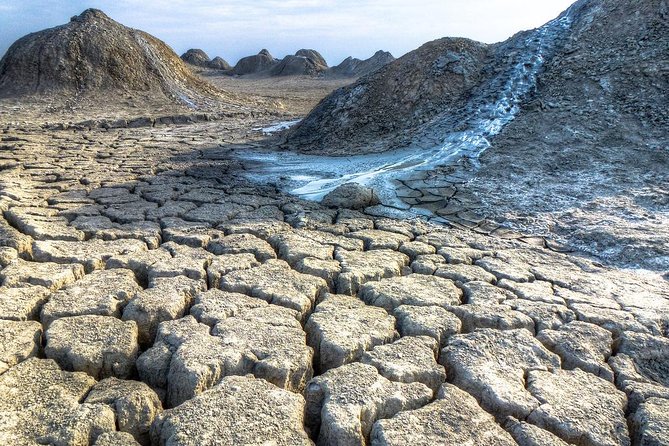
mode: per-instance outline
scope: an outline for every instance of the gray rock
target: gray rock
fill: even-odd
[[[251,318],[271,324],[277,324],[297,328],[301,328],[299,321],[300,316],[297,311],[276,305],[270,305],[264,300],[237,293],[233,293],[217,290],[211,290],[196,295],[190,312],[198,321],[212,327],[228,318],[235,317]]]
[[[508,299],[516,298],[511,292],[497,287],[488,282],[482,281],[469,281],[461,285],[464,295],[464,302],[470,304],[479,304],[483,305],[498,304],[503,302]]]
[[[64,369],[72,371],[83,371],[95,378],[103,378],[113,376],[121,378],[127,378],[133,373],[139,347],[137,340],[137,324],[133,321],[122,321],[112,317],[87,315],[62,318],[54,321],[45,333],[46,342],[45,353],[47,357],[55,360]]]
[[[244,270],[260,266],[262,264],[257,261],[255,255],[251,253],[245,253],[241,254],[233,254],[229,255],[215,256],[207,269],[208,284],[210,288],[219,288],[221,278],[232,271]]]
[[[270,259],[274,259],[277,257],[275,252],[270,244],[263,240],[251,234],[232,234],[221,238],[213,237],[207,246],[207,250],[217,255],[250,253],[254,255],[259,262],[264,262]]]
[[[527,315],[533,319],[537,331],[548,329],[558,329],[565,324],[575,321],[577,317],[575,313],[564,305],[552,304],[539,301],[532,301],[524,299],[510,299],[503,302],[513,309]]]
[[[400,244],[410,241],[411,237],[403,234],[375,229],[363,229],[349,233],[350,237],[359,239],[363,241],[365,250],[380,249],[386,249],[399,250]]]
[[[318,259],[327,261],[333,259],[334,246],[320,242],[309,236],[303,233],[293,232],[285,232],[271,236],[269,241],[277,251],[280,257],[294,267],[302,260],[308,258]]]
[[[33,243],[33,256],[35,260],[42,262],[52,262],[64,264],[77,263],[83,264],[87,272],[104,268],[105,262],[109,259],[117,255],[129,255],[147,250],[147,246],[145,242],[138,240],[126,239],[107,241],[96,239],[85,241],[37,241]]]
[[[578,315],[578,320],[598,325],[612,332],[615,336],[619,336],[626,332],[633,331],[644,333],[649,333],[648,328],[638,322],[632,313],[626,311],[607,308],[602,308],[584,304],[574,304],[569,307]]]
[[[510,415],[523,420],[541,404],[525,387],[525,376],[529,370],[554,370],[560,368],[560,361],[558,357],[544,348],[526,329],[501,331],[489,329],[482,329],[473,333],[453,336],[449,339],[448,345],[442,351],[440,361],[446,368],[450,380],[459,387],[475,396],[484,408],[501,417]]]
[[[528,417],[529,422],[554,433],[567,442],[595,446],[624,446],[631,445],[624,410],[627,402],[625,394],[616,389],[613,384],[592,374],[577,369],[568,371],[558,370],[552,372],[536,370],[530,371],[527,380],[527,389],[541,404]]]
[[[432,246],[423,242],[415,241],[408,241],[402,243],[399,248],[399,251],[409,256],[412,262],[420,255],[424,255],[435,254],[436,249]]]
[[[548,282],[537,280],[530,282],[517,282],[507,279],[501,279],[498,283],[499,286],[513,292],[518,298],[536,302],[543,302],[549,304],[566,305],[565,300],[554,294],[553,285]]]
[[[346,183],[336,188],[325,196],[322,201],[323,206],[334,208],[339,208],[362,209],[379,204],[379,199],[374,190],[356,183]]]
[[[142,382],[121,380],[114,378],[107,378],[94,385],[84,401],[90,404],[104,404],[110,407],[115,413],[118,430],[131,434],[137,442],[144,445],[149,444],[149,429],[155,418],[163,409],[158,395]]]
[[[321,372],[328,370],[359,359],[364,352],[380,344],[390,342],[396,337],[394,317],[387,314],[383,309],[366,305],[357,298],[343,295],[328,295],[316,307],[305,326],[308,344],[314,349],[316,362]]]
[[[652,382],[669,387],[669,374],[666,373],[669,368],[669,339],[663,337],[631,332],[627,332],[618,340],[616,350],[618,355],[624,355],[628,357],[632,360],[634,369],[640,376],[643,381]],[[618,372],[614,366],[614,371]]]
[[[435,392],[444,383],[446,376],[444,368],[436,362],[439,346],[438,342],[432,338],[424,336],[418,337],[406,336],[390,344],[376,346],[362,355],[360,362],[376,367],[380,374],[389,380],[406,383],[419,382],[424,384]]]
[[[451,280],[419,274],[412,274],[407,276],[384,279],[379,281],[365,284],[360,288],[359,295],[367,304],[381,307],[391,312],[400,305],[427,306],[437,306],[446,307],[452,305],[459,305],[462,293]]]
[[[537,334],[537,339],[543,343],[547,348],[561,357],[563,368],[570,369],[579,368],[612,382],[614,378],[613,372],[606,362],[611,354],[613,340],[610,332],[598,326],[578,321],[574,321],[562,326],[559,330],[543,330]]]
[[[83,373],[63,372],[54,361],[32,358],[19,364],[0,375],[0,438],[5,445],[51,444],[58,446],[87,446],[94,443],[97,437],[103,433],[115,430],[115,420],[113,411],[104,405],[80,403],[95,383],[94,379]]]
[[[291,269],[287,263],[281,260],[270,260],[259,267],[246,270],[232,272],[221,278],[220,285],[221,289],[232,292],[237,292],[264,299],[270,303],[287,307],[298,311],[304,320],[310,313],[317,298],[323,291],[327,290],[327,283],[322,279],[309,275],[299,273]]]
[[[658,384],[638,382],[627,380],[629,381],[623,381],[618,387],[623,388],[627,395],[628,401],[627,412],[631,413],[635,413],[640,404],[649,399],[655,397],[669,400],[669,388]]]
[[[342,267],[342,271],[337,280],[337,292],[340,294],[346,294],[353,295],[357,293],[361,285],[370,281],[377,281],[382,279],[401,275],[405,267],[408,263],[408,257],[404,254],[389,250],[376,250],[365,252],[348,251],[338,248],[335,252],[335,259],[339,261]]]
[[[515,282],[532,282],[535,278],[533,274],[524,267],[518,264],[510,263],[498,258],[486,257],[475,262],[476,265],[495,275],[498,280],[504,279],[508,279]]]
[[[121,317],[121,308],[138,292],[143,290],[136,281],[135,276],[131,270],[113,269],[112,270],[96,271],[73,284],[53,294],[43,308],[41,314],[41,321],[47,327],[55,320],[62,317],[84,315],[96,315]]]
[[[640,406],[631,418],[631,424],[634,435],[634,444],[641,446],[664,446],[669,445],[669,437],[667,434],[669,431],[669,399],[659,398],[651,398]]]
[[[0,319],[15,320],[21,321],[38,319],[42,305],[47,302],[50,290],[42,286],[27,286],[12,288],[0,287]]]
[[[183,61],[192,65],[199,67],[205,68],[209,66],[211,60],[207,54],[203,50],[199,49],[190,49],[180,56]]]
[[[246,377],[226,377],[216,386],[176,408],[168,410],[158,416],[151,430],[152,444],[180,446],[249,444],[274,444],[278,446],[308,446],[312,444],[303,427],[305,402],[301,395],[280,389],[263,380]]]
[[[176,319],[182,317],[190,306],[195,295],[204,289],[204,283],[182,276],[178,276],[170,278],[165,278],[156,282],[154,287],[138,292],[123,310],[123,320],[136,322],[138,329],[138,341],[143,346],[151,345],[161,322]]]
[[[403,305],[396,308],[393,314],[397,321],[397,327],[401,336],[428,336],[434,339],[438,342],[440,348],[444,347],[449,337],[460,332],[462,324],[459,318],[447,310],[441,307],[427,306],[417,306]]]
[[[313,379],[308,385],[305,391],[306,407],[306,426],[317,440],[317,445],[365,446],[373,425],[378,419],[389,418],[404,410],[412,410],[429,402],[432,397],[432,390],[420,383],[405,384],[392,382],[381,376],[373,366],[357,363],[352,363],[329,371]]]
[[[494,417],[483,410],[472,396],[450,384],[443,384],[435,401],[419,409],[401,412],[391,418],[377,421],[374,425],[371,435],[371,446],[378,446],[404,445],[429,446],[436,444],[454,446],[466,444],[477,445],[504,446],[512,446],[516,444],[508,433],[496,423]]]
[[[126,27],[112,20],[100,10],[88,9],[64,25],[34,33],[27,38],[17,42],[7,56],[0,85],[13,94],[20,95],[39,93],[62,94],[78,92],[85,95],[108,92],[120,95],[126,92],[147,94],[152,104],[175,105],[174,98],[182,96],[195,101],[216,95],[214,89],[198,79],[167,45],[147,33]],[[75,55],[66,51],[63,42],[69,42],[78,49]],[[43,67],[39,70],[32,67]]]
[[[35,356],[39,353],[41,344],[42,327],[38,322],[30,321],[25,322],[21,321],[14,321],[0,320],[0,338],[2,341],[0,344],[0,374],[19,363],[31,357]]]
[[[232,71],[233,74],[238,75],[256,74],[261,73],[270,69],[279,62],[265,49],[262,49],[257,55],[245,57],[239,60]]]
[[[496,277],[479,266],[463,264],[444,264],[442,265],[436,265],[436,270],[432,273],[439,277],[450,279],[458,283],[463,284],[470,281],[482,281],[492,283],[496,283]]]
[[[465,305],[449,307],[449,311],[456,315],[462,322],[462,332],[471,332],[481,328],[492,328],[500,330],[525,329],[533,333],[535,332],[535,324],[532,318],[518,311],[513,310],[510,306],[501,304],[497,305],[473,304],[465,304]]]
[[[236,308],[232,308],[235,304],[228,306],[228,311],[233,310],[235,316],[225,317],[225,311],[209,311],[213,305],[204,301],[218,298],[210,295],[207,299],[201,298],[201,306],[195,312],[209,322],[217,321],[213,329],[189,316],[175,321],[165,322],[160,325],[154,346],[141,355],[136,364],[141,378],[165,395],[166,404],[170,407],[178,405],[212,387],[226,376],[252,374],[289,390],[301,391],[312,376],[312,351],[306,344],[305,334],[296,318],[297,312],[276,311],[270,321],[268,308],[249,306],[237,298]]]
[[[94,446],[138,446],[141,444],[136,441],[134,437],[128,433],[124,432],[106,432],[98,437],[93,445]]]
[[[0,279],[4,287],[12,287],[23,286],[27,284],[45,287],[51,291],[55,291],[80,279],[84,276],[84,269],[82,265],[76,264],[62,265],[50,262],[48,263],[28,262],[21,259],[17,259],[0,271]]]
[[[545,430],[524,421],[519,421],[514,418],[510,417],[505,424],[507,430],[519,446],[568,446],[568,443],[551,433]]]

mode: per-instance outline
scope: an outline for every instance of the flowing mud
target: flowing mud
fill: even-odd
[[[261,184],[275,184],[285,191],[310,200],[317,200],[344,183],[353,182],[373,187],[382,200],[383,205],[400,210],[408,210],[421,215],[432,214],[430,210],[402,199],[402,195],[397,193],[398,181],[409,180],[451,164],[464,157],[476,163],[478,156],[490,146],[490,139],[499,133],[518,113],[520,104],[527,94],[535,88],[538,74],[572,23],[570,12],[566,11],[562,16],[527,34],[522,43],[523,51],[518,53],[510,69],[489,80],[479,91],[479,96],[472,99],[466,108],[455,115],[440,116],[425,126],[422,132],[440,140],[438,144],[428,147],[423,146],[402,148],[378,154],[353,155],[344,157],[307,155],[292,152],[262,153],[245,152],[239,156],[241,160],[253,162],[247,165],[248,178]],[[443,181],[436,177],[430,176],[421,178],[425,183],[423,189],[433,189],[444,187]],[[261,131],[267,135],[290,127],[300,121],[278,123]],[[467,130],[453,131],[464,126]]]

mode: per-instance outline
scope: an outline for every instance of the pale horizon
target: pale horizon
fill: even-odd
[[[324,0],[258,0],[250,4],[246,1],[232,0],[220,5],[215,2],[199,0],[149,0],[140,2],[128,0],[72,0],[28,0],[17,4],[16,0],[0,0],[0,54],[4,54],[13,42],[26,34],[66,23],[87,8],[99,8],[115,20],[127,26],[145,31],[166,42],[179,55],[191,48],[203,49],[211,58],[220,56],[233,65],[242,57],[258,53],[264,47],[276,57],[281,58],[302,48],[314,49],[320,52],[332,67],[349,56],[366,59],[379,50],[386,50],[399,57],[429,41],[443,37],[464,37],[488,43],[503,41],[519,31],[535,28],[556,17],[571,4],[573,0],[555,0],[547,3],[534,0],[419,0],[411,2],[396,0],[344,1]]]

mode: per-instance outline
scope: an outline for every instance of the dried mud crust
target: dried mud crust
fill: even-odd
[[[662,279],[614,269],[528,244],[413,220],[399,221],[345,209],[329,209],[276,192],[274,188],[249,185],[231,153],[263,145],[249,130],[262,122],[228,120],[152,128],[48,131],[37,125],[2,125],[0,160],[0,441],[7,444],[107,445],[294,444],[348,445],[433,444],[437,441],[484,444],[628,445],[667,439],[666,403],[669,399],[669,285]]]

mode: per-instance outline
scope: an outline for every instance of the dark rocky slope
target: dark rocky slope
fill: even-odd
[[[193,105],[205,99],[230,97],[196,77],[183,62],[165,43],[146,33],[126,27],[112,20],[101,11],[90,9],[72,19],[68,24],[27,35],[13,44],[0,62],[0,96],[46,95],[50,94],[63,96],[101,94],[110,101],[126,92],[139,92],[150,97]]]
[[[239,60],[231,72],[231,74],[240,75],[257,74],[266,71],[270,69],[280,62],[272,56],[268,50],[263,49],[256,55],[245,57]]]
[[[232,68],[227,61],[219,56],[215,57],[212,60],[202,49],[190,49],[180,57],[185,62],[196,67],[208,69],[225,70],[229,70]]]
[[[393,136],[418,126],[446,110],[455,109],[465,106],[469,90],[481,82],[481,70],[490,57],[490,50],[487,45],[466,39],[446,38],[428,43],[394,62],[383,67],[378,72],[336,92],[326,98],[289,134],[288,144],[304,152],[323,151],[343,155],[352,153],[357,149],[373,151],[385,137]]]
[[[457,186],[460,205],[515,228],[556,239],[576,249],[619,264],[669,270],[669,137],[668,67],[669,55],[669,7],[666,0],[645,0],[631,4],[622,0],[580,0],[561,16],[563,25],[558,33],[546,36],[540,31],[521,33],[502,43],[491,46],[449,39],[430,43],[352,85],[330,95],[287,135],[287,147],[309,153],[344,155],[374,152],[406,147],[416,150],[438,147],[446,135],[477,126],[477,114],[501,103],[496,100],[509,82],[507,73],[524,61],[541,63],[530,88],[506,106],[519,108],[513,119],[498,131],[483,133],[490,145],[477,163],[458,162],[461,181]]]
[[[481,158],[481,168],[466,189],[485,201],[490,213],[499,220],[510,220],[513,224],[536,232],[544,231],[585,252],[596,254],[609,261],[661,270],[669,269],[669,128],[669,8],[666,0],[644,0],[633,4],[615,0],[591,0],[575,3],[573,12],[574,20],[569,41],[546,65],[545,71],[540,75],[536,93],[528,99],[519,116],[507,126]]]
[[[324,72],[328,69],[327,63],[320,53],[314,50],[301,49],[294,55],[288,55],[276,65],[269,70],[268,74],[271,76],[281,76],[302,75],[311,76],[318,75]]]

